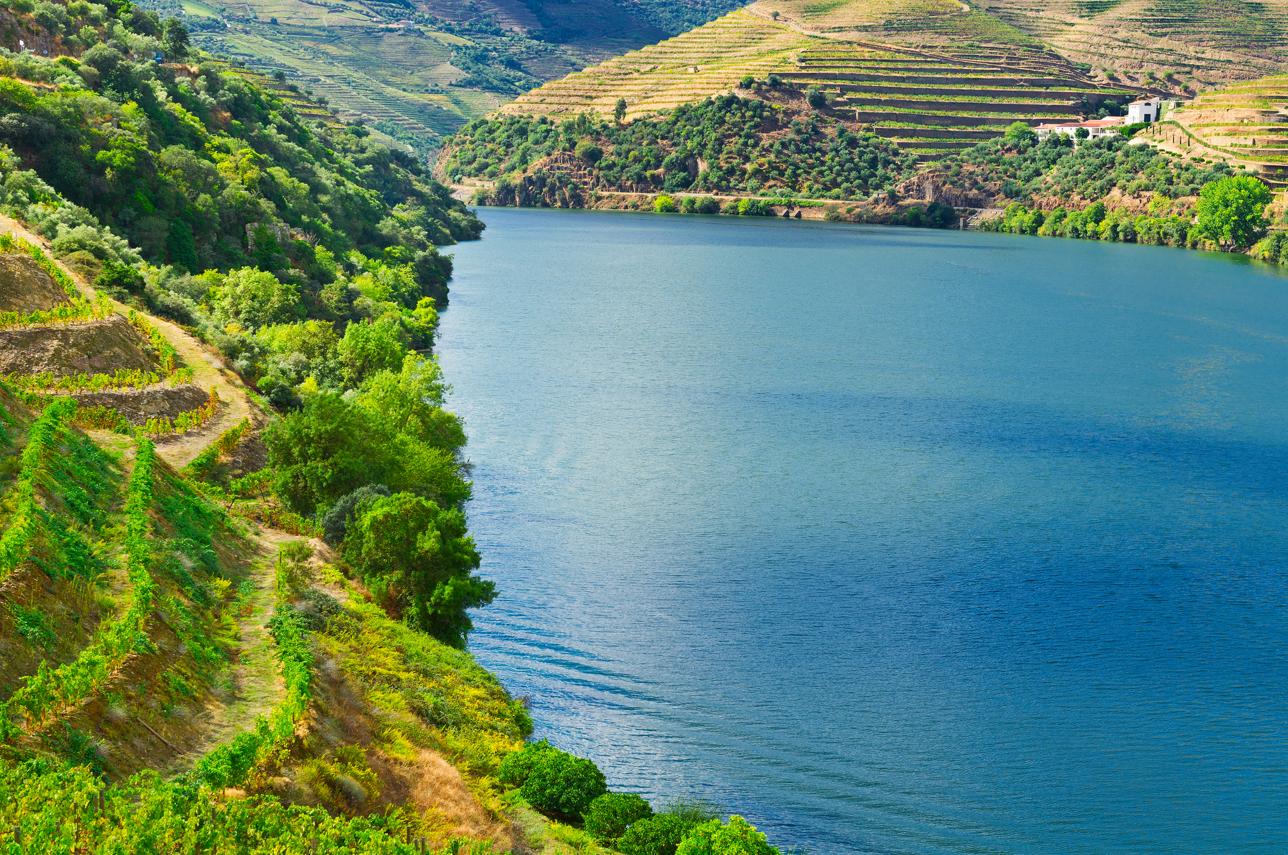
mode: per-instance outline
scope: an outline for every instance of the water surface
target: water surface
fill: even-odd
[[[1032,238],[743,220],[547,211],[484,210],[485,240],[455,248],[457,274],[439,345],[455,408],[466,417],[476,484],[470,522],[501,597],[477,615],[471,648],[516,694],[530,696],[538,735],[597,760],[614,786],[661,799],[698,796],[750,817],[778,843],[820,853],[1288,852],[1288,534],[1288,279],[1244,262],[1183,251]]]

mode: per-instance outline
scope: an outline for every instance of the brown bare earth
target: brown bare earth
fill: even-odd
[[[17,253],[0,254],[0,311],[31,312],[45,310],[70,302],[68,296],[52,277],[29,256]]]
[[[174,386],[161,384],[137,389],[81,393],[74,395],[81,406],[88,407],[102,406],[111,408],[121,413],[132,425],[144,425],[149,419],[165,417],[174,418],[183,413],[200,408],[207,402],[209,392],[195,385],[189,384]]]
[[[119,370],[135,369],[149,371],[158,369],[157,363],[136,329],[122,316],[115,315],[99,320],[68,324],[0,330],[0,374],[36,374],[48,372],[56,376],[67,376],[79,374],[110,374]]]

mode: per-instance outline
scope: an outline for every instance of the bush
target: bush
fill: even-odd
[[[546,752],[557,751],[546,739],[536,742],[528,743],[522,748],[507,755],[500,764],[497,776],[499,781],[503,784],[511,787],[521,787],[526,781],[539,760]]]
[[[637,794],[610,792],[600,796],[591,803],[584,816],[584,829],[598,841],[613,846],[632,823],[653,816],[653,811],[648,802]]]
[[[618,840],[617,849],[626,855],[675,855],[678,847],[689,831],[699,824],[691,819],[672,813],[664,813],[635,821]]]
[[[676,201],[672,196],[665,194],[660,194],[654,201],[654,211],[657,213],[675,213],[679,210]]]
[[[604,775],[593,762],[562,751],[543,741],[533,743],[510,755],[502,762],[498,775],[502,783],[519,787],[520,794],[537,810],[547,815],[567,821],[578,822],[596,799],[607,791]]]
[[[344,539],[348,528],[363,501],[389,496],[391,492],[385,485],[371,484],[362,486],[338,500],[325,515],[322,522],[323,540],[331,546],[338,546]]]
[[[766,836],[743,818],[735,815],[731,816],[727,825],[715,819],[694,828],[677,848],[676,855],[780,855],[779,850],[768,843]]]
[[[598,163],[603,157],[604,153],[602,148],[587,139],[583,139],[576,144],[575,151],[575,155],[580,159],[591,165]]]

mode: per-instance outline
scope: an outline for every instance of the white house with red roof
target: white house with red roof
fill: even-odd
[[[1118,134],[1120,129],[1127,124],[1127,118],[1119,116],[1102,119],[1071,121],[1039,125],[1034,129],[1040,139],[1045,139],[1053,135],[1064,135],[1075,138],[1079,137],[1079,130],[1085,130],[1087,138],[1094,139]]]

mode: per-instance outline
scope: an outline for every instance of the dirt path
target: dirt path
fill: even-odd
[[[232,690],[227,701],[210,709],[210,720],[201,743],[176,760],[175,770],[187,769],[212,750],[251,728],[259,717],[267,717],[284,700],[286,691],[269,624],[275,610],[275,561],[279,544],[296,538],[281,532],[266,530],[258,537],[262,551],[250,570],[250,592],[239,600],[237,619],[239,637],[237,658],[232,670]]]
[[[183,467],[209,446],[217,437],[257,411],[239,377],[222,363],[222,359],[207,346],[175,324],[148,314],[147,319],[176,350],[185,364],[192,369],[192,383],[206,390],[214,390],[221,402],[216,415],[198,429],[175,437],[160,438],[156,441],[157,453],[166,462],[177,469]],[[12,218],[0,214],[0,230],[42,247],[53,258],[46,241]],[[78,274],[54,258],[87,297],[94,297],[98,292]],[[130,311],[130,307],[113,299],[112,306],[123,315]]]

